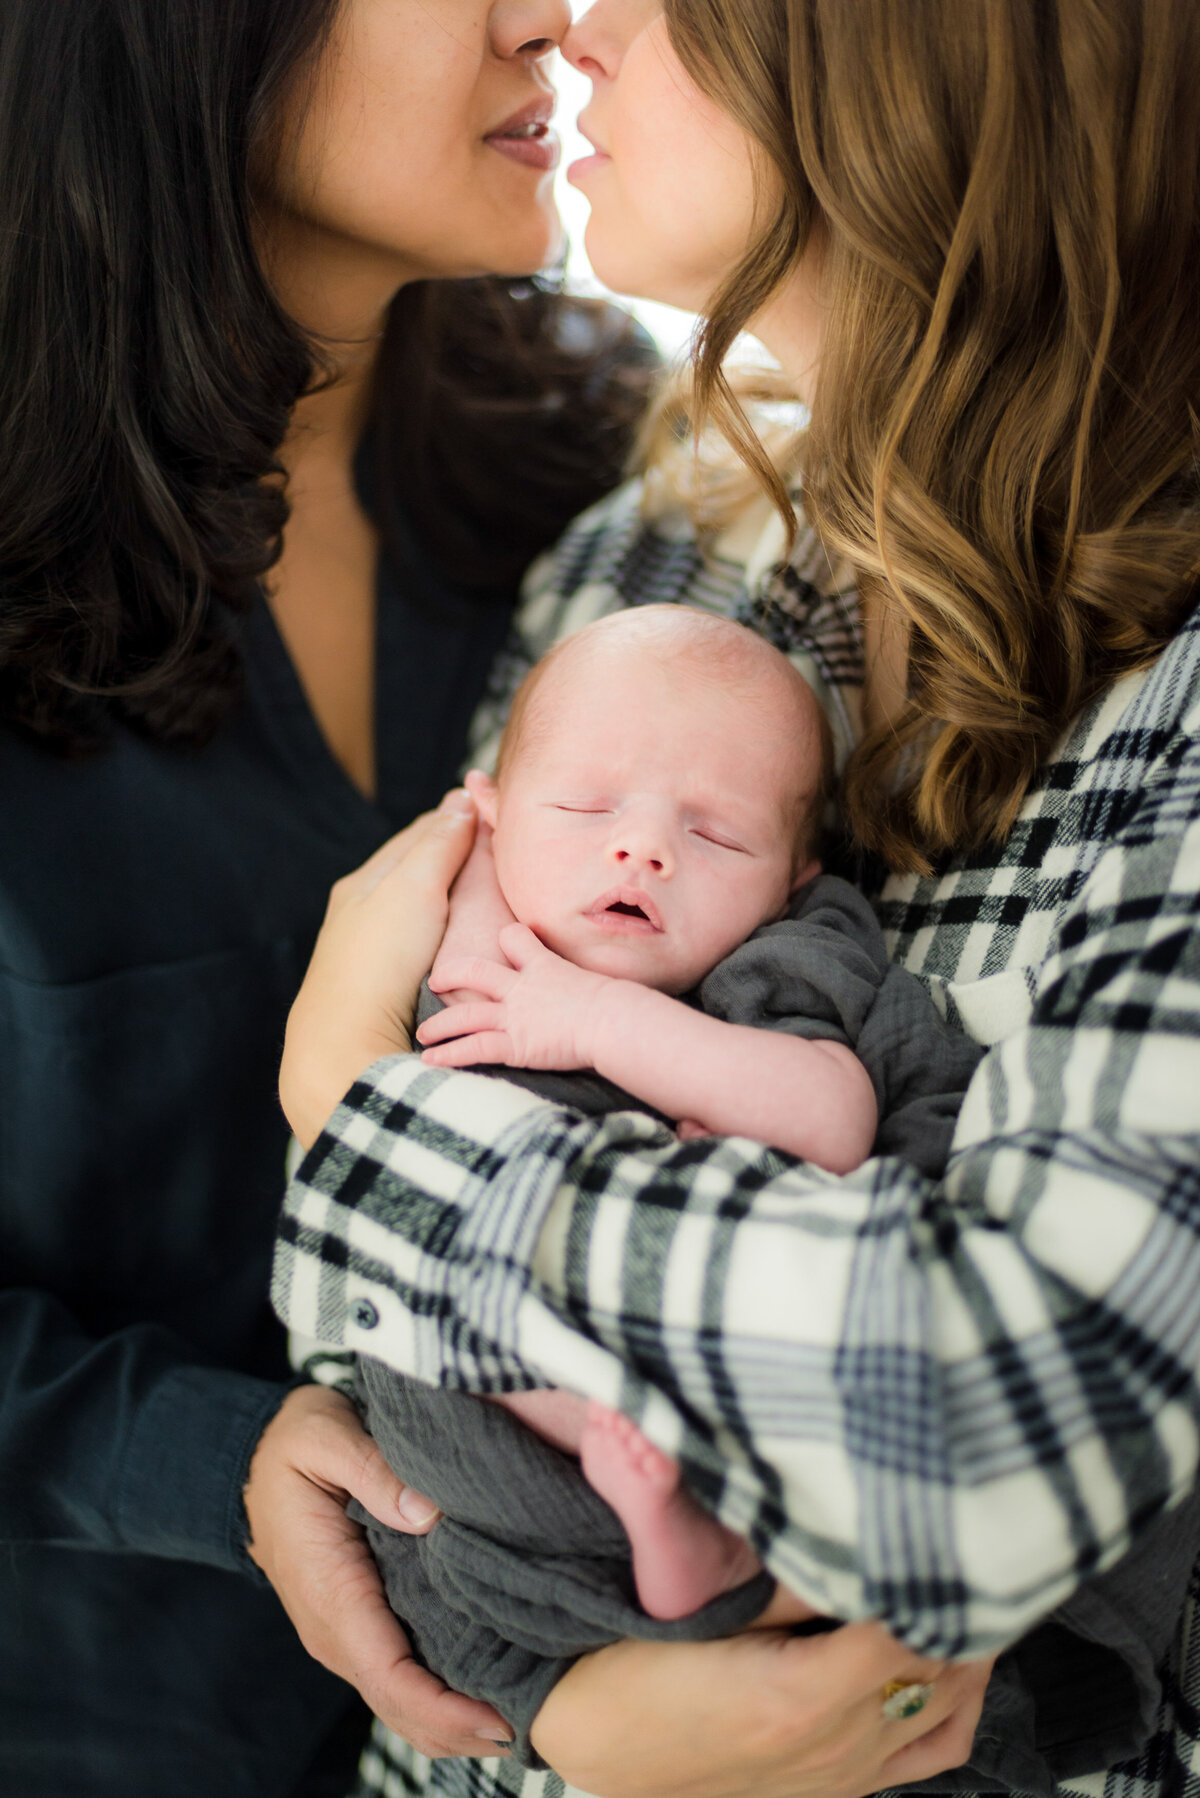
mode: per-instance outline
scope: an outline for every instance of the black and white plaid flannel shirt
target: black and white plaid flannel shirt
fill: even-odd
[[[1200,1421],[1200,617],[1147,674],[1129,678],[1084,713],[1040,777],[1003,852],[975,855],[931,879],[892,878],[879,907],[892,952],[988,1051],[969,1090],[943,1181],[879,1159],[840,1180],[743,1139],[684,1142],[635,1113],[582,1122],[501,1081],[423,1068],[415,1055],[377,1063],[340,1106],[289,1187],[276,1261],[274,1300],[288,1326],[342,1354],[359,1350],[427,1380],[483,1392],[551,1381],[617,1404],[685,1465],[692,1483],[728,1524],[750,1536],[774,1573],[818,1607],[846,1619],[878,1617],[917,1651],[953,1657],[986,1653],[1012,1641],[1194,1485]],[[530,576],[516,646],[478,720],[478,760],[524,667],[561,634],[623,604],[666,600],[712,607],[762,629],[795,657],[827,707],[842,752],[855,732],[862,669],[852,598],[807,535],[783,577],[773,569],[778,539],[746,530],[703,559],[686,528],[641,517],[632,489],[587,514]],[[1200,1628],[1192,1592],[1165,1685],[1159,1732],[1139,1762],[1071,1785],[1093,1798],[1200,1792]],[[362,1795],[420,1792],[435,1798],[561,1798],[562,1780],[493,1762],[425,1762],[380,1729],[364,1761]]]

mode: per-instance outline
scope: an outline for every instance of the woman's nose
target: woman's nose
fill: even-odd
[[[571,25],[570,0],[497,0],[491,20],[492,42],[497,55],[510,58],[521,57],[537,58],[547,55],[560,45]]]
[[[593,0],[593,4],[568,30],[560,45],[563,57],[576,69],[594,81],[599,77],[614,75],[621,59],[618,35],[612,28],[608,16],[608,0]]]

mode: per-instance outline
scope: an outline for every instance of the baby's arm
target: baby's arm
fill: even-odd
[[[447,1067],[487,1063],[545,1069],[590,1067],[672,1118],[699,1121],[713,1134],[746,1136],[776,1146],[835,1173],[849,1172],[869,1156],[878,1124],[874,1088],[861,1062],[844,1046],[711,1019],[679,1001],[635,983],[586,972],[551,953],[527,928],[516,926],[504,932],[500,945],[512,966],[446,960],[438,978],[485,994],[485,1001],[455,1007],[426,1022],[417,1033],[432,1064]]]
[[[670,997],[629,982],[611,982],[618,989],[599,1010],[596,1070],[669,1116],[701,1125],[709,1134],[743,1136],[775,1146],[837,1174],[850,1172],[869,1156],[878,1124],[873,1084],[859,1059],[844,1045],[715,1020]]]

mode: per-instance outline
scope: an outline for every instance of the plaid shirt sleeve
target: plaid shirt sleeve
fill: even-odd
[[[917,1649],[959,1657],[1012,1641],[1193,1485],[1200,1412],[1200,743],[1182,730],[1063,916],[1038,976],[1030,1020],[988,1052],[969,1091],[945,1181],[932,1184],[898,1162],[875,1160],[840,1180],[741,1139],[683,1142],[634,1113],[583,1122],[501,1081],[425,1069],[415,1056],[380,1062],[352,1089],[290,1188],[276,1269],[276,1306],[291,1325],[443,1384],[488,1391],[549,1380],[618,1404],[685,1463],[695,1486],[733,1527],[751,1535],[774,1572],[812,1602],[843,1618],[878,1616]]]

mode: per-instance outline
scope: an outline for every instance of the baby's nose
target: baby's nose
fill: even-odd
[[[627,871],[647,869],[665,878],[672,871],[673,861],[668,832],[655,827],[652,821],[625,819],[612,837],[611,849],[614,862]]]
[[[614,859],[620,864],[631,864],[640,867],[647,867],[659,873],[665,870],[665,857],[628,847],[617,847],[614,852]]]

